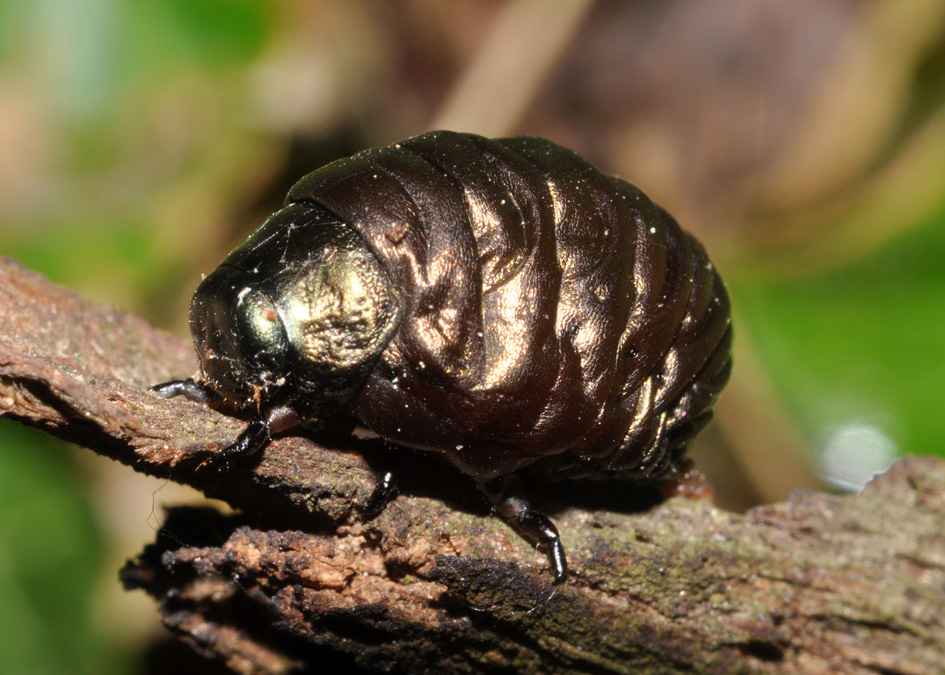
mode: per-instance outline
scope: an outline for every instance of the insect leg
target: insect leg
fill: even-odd
[[[557,528],[548,517],[532,508],[526,499],[520,496],[520,487],[518,479],[514,476],[508,476],[479,484],[488,497],[499,515],[527,539],[547,552],[556,583],[561,582],[567,574],[567,562],[565,552]]]
[[[268,420],[260,418],[252,421],[238,437],[236,441],[222,451],[211,456],[207,464],[212,467],[218,467],[228,465],[231,460],[257,452],[268,443],[270,438],[271,428]]]
[[[399,491],[396,485],[392,471],[385,471],[379,480],[368,500],[364,509],[366,519],[370,520],[378,516],[384,508],[396,495]]]
[[[208,404],[217,401],[219,397],[214,391],[191,378],[188,379],[171,381],[155,385],[149,388],[148,391],[154,392],[165,398],[170,398],[182,395],[191,401]]]

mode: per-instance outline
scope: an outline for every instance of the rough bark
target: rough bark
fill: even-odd
[[[242,510],[228,517],[207,509],[172,509],[157,540],[121,571],[125,585],[144,589],[158,599],[165,625],[197,648],[245,674],[319,670],[341,662],[372,672],[589,672],[939,673],[945,671],[945,462],[927,458],[903,459],[854,497],[798,492],[788,502],[739,514],[722,512],[706,502],[675,498],[645,509],[638,488],[621,484],[531,486],[537,502],[556,519],[571,560],[572,573],[563,585],[552,585],[546,559],[490,514],[471,483],[433,455],[405,451],[323,430],[289,434],[275,440],[260,457],[217,471],[203,466],[204,459],[233,440],[246,423],[185,401],[165,401],[145,391],[148,385],[195,371],[190,342],[159,331],[138,318],[89,302],[8,260],[0,260],[0,414],[92,449],[144,472],[192,485]],[[402,493],[372,520],[362,514],[380,468],[396,471]]]

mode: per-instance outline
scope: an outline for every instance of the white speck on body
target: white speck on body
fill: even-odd
[[[237,307],[241,306],[242,303],[246,295],[251,291],[251,287],[244,287],[239,293],[237,297]]]

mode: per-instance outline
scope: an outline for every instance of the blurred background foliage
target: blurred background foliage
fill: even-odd
[[[710,3],[584,0],[392,0],[0,0],[0,250],[58,281],[185,335],[188,298],[199,279],[274,209],[297,177],[337,157],[437,127],[494,135],[539,134],[573,148],[602,168],[638,184],[704,241],[731,288],[737,323],[736,370],[712,427],[694,453],[715,484],[720,504],[733,509],[782,498],[794,487],[853,489],[902,453],[942,454],[941,385],[945,374],[945,134],[945,0],[720,0]],[[161,672],[176,652],[152,646],[162,637],[151,602],[120,590],[115,571],[153,537],[163,504],[200,498],[4,421],[0,425],[0,580],[5,591],[0,630],[0,671],[21,673]]]

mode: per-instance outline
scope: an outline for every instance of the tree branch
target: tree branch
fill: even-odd
[[[205,458],[233,441],[245,423],[186,401],[163,400],[144,390],[151,384],[194,372],[192,345],[120,312],[85,300],[4,258],[0,265],[0,414],[110,456],[141,471],[194,486],[241,509],[241,515],[224,516],[208,509],[172,509],[157,541],[122,570],[125,585],[144,589],[158,599],[165,624],[200,650],[244,673],[274,673],[344,663],[391,672],[615,672],[936,673],[945,670],[942,590],[945,586],[945,461],[915,458],[902,461],[856,496],[797,493],[787,503],[755,509],[744,515],[721,512],[707,502],[676,498],[643,511],[637,488],[621,484],[532,486],[538,505],[553,514],[571,559],[572,574],[562,586],[553,586],[545,558],[493,517],[469,480],[436,457],[324,431],[287,435],[275,440],[257,461],[239,462],[219,472],[203,466]],[[362,512],[381,468],[395,470],[403,493],[379,516],[367,521]]]

